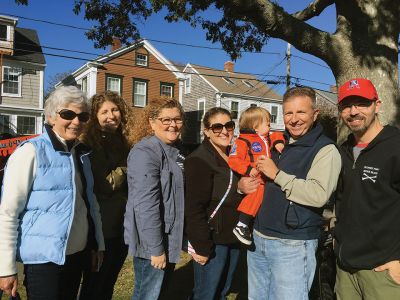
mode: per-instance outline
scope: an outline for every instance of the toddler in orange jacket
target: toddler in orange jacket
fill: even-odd
[[[235,141],[230,153],[228,160],[228,164],[232,170],[244,176],[261,177],[261,176],[255,165],[259,157],[262,155],[270,157],[270,145],[269,141],[270,121],[270,114],[266,109],[259,107],[250,107],[242,113],[239,121],[240,135]],[[244,244],[251,245],[252,241],[251,233],[249,226],[258,211],[263,199],[264,189],[264,183],[262,183],[254,193],[245,196],[241,202],[238,208],[240,212],[239,221],[233,231],[236,237]],[[277,145],[284,142],[281,135],[275,135],[273,145],[278,149]]]

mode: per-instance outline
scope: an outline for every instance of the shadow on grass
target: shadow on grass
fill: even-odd
[[[190,295],[194,284],[193,275],[193,262],[187,254],[183,254],[183,263],[178,264],[170,281],[166,290],[161,293],[160,300],[168,300],[172,299],[181,300],[186,300]],[[246,250],[242,248],[240,255],[238,266],[236,271],[234,277],[230,293],[228,297],[229,300],[242,300],[247,299],[247,273]]]

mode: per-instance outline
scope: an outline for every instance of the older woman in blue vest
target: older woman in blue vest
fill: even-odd
[[[17,287],[17,277],[16,260],[24,263],[25,283],[28,299],[76,299],[83,270],[86,267],[98,268],[101,263],[101,254],[104,249],[104,243],[98,206],[93,193],[93,179],[87,148],[77,140],[89,118],[87,97],[77,88],[70,86],[57,88],[46,101],[44,111],[46,119],[45,129],[43,134],[22,144],[9,159],[4,178],[0,210],[0,288],[15,296]]]
[[[128,200],[125,217],[125,240],[129,246],[129,253],[133,255],[135,276],[134,292],[131,300],[151,300],[158,299],[163,285],[179,259],[182,245],[184,214],[184,189],[182,169],[184,159],[177,147],[183,123],[183,110],[179,102],[168,98],[152,99],[144,109],[141,116],[135,119],[136,124],[132,129],[131,142],[135,144],[129,154],[127,163],[128,169]]]

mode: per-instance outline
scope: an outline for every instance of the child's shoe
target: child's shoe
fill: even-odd
[[[233,230],[233,232],[240,242],[241,242],[247,245],[251,245],[252,243],[252,236],[249,227],[245,226],[241,226],[237,225]]]

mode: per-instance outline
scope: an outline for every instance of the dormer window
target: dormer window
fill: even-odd
[[[146,66],[147,68],[148,64],[148,55],[140,53],[136,53],[136,65],[139,66]]]
[[[9,41],[10,39],[10,35],[9,37],[10,33],[8,26],[9,28],[9,26],[2,24],[0,24],[0,41]]]
[[[247,87],[252,88],[255,86],[249,81],[247,80],[242,80],[242,81]]]
[[[230,78],[226,77],[222,77],[224,81],[225,81],[229,84],[234,84],[234,83]]]

